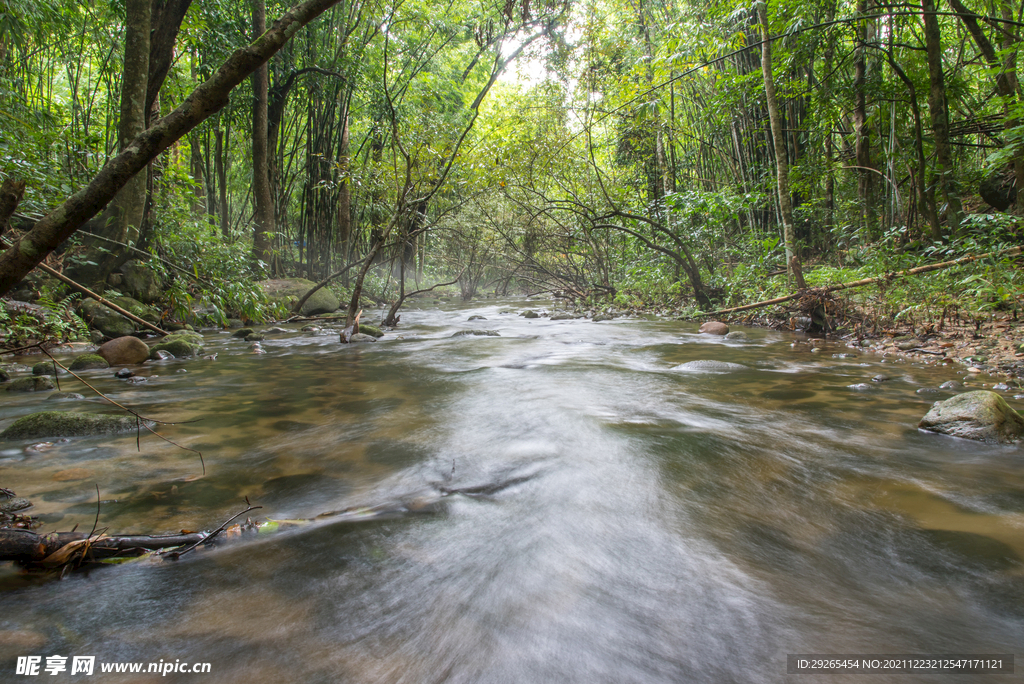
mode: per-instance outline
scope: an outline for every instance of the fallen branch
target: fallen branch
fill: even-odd
[[[218,528],[213,532],[192,544],[180,552],[173,552],[167,556],[172,559],[177,559],[186,553],[193,550],[201,544],[210,542],[219,534],[227,529],[227,525],[236,519],[254,510],[263,508],[260,506],[253,506],[246,497],[247,508],[228,519]]]
[[[169,333],[118,306],[82,285],[76,282],[43,263],[40,263],[35,266],[48,274],[73,288],[97,301],[104,306],[115,311],[128,319],[153,331],[162,336],[168,335]],[[0,247],[5,249],[11,246],[4,240],[0,239]]]
[[[44,534],[38,534],[24,529],[0,529],[0,561],[13,561],[25,563],[41,563],[48,558],[58,559],[54,555],[70,544],[76,545],[73,549],[84,545],[88,542],[89,550],[95,559],[101,559],[127,555],[138,555],[137,551],[145,551],[201,543],[209,537],[204,533],[196,533],[160,536],[143,535],[111,536],[103,535],[95,536],[82,532],[67,532]]]
[[[439,287],[448,286],[457,283],[464,273],[466,269],[464,269],[455,279],[444,283],[438,283],[431,287],[422,289],[416,290],[407,294],[402,294],[396,302],[392,306],[382,324],[386,326],[395,326],[398,322],[396,315],[398,311],[406,299],[421,294],[431,291]]]
[[[940,270],[992,257],[1015,256],[1021,254],[1024,247],[1019,246],[984,254],[964,257],[951,261],[941,262],[890,273],[879,277],[867,278],[840,284],[807,290],[802,290],[792,294],[751,304],[708,312],[703,312],[698,316],[706,316],[728,314],[777,304],[797,299],[813,291],[823,294],[841,290],[861,287],[885,281],[888,282],[900,277]]]

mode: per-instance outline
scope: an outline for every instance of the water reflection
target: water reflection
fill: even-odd
[[[334,337],[298,333],[269,337],[260,356],[226,335],[209,336],[217,361],[163,362],[146,385],[129,387],[99,372],[92,376],[103,390],[165,420],[203,420],[164,428],[168,438],[205,453],[207,477],[193,456],[147,437],[139,454],[133,436],[72,440],[37,454],[8,442],[0,458],[4,484],[35,500],[50,529],[92,524],[96,481],[103,491],[103,523],[120,532],[213,527],[248,497],[274,519],[306,518],[352,506],[430,502],[434,513],[353,524],[330,516],[301,527],[158,565],[127,565],[40,587],[8,582],[0,643],[37,644],[10,652],[98,656],[98,660],[209,660],[218,682],[716,682],[785,681],[786,652],[1012,652],[1024,642],[1024,485],[1019,448],[981,445],[920,433],[914,427],[932,401],[952,393],[916,394],[953,377],[936,367],[887,361],[833,344],[813,353],[781,333],[750,329],[747,343],[695,335],[696,326],[672,321],[553,321],[500,313],[503,304],[406,311],[401,330],[370,346],[341,348]],[[745,365],[724,373],[677,373],[675,366],[702,359]],[[0,418],[10,419],[44,406],[43,398],[1,399]],[[451,335],[470,328],[498,330],[500,337]]]

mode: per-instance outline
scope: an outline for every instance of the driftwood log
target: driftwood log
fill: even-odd
[[[147,551],[201,543],[208,537],[207,533],[194,533],[162,536],[140,535],[118,536],[92,535],[81,532],[66,532],[43,534],[21,529],[1,529],[0,534],[0,561],[47,564],[47,559],[54,558],[54,564],[61,564],[65,559],[53,557],[70,545],[83,550],[86,558],[102,559],[117,556],[137,555]]]

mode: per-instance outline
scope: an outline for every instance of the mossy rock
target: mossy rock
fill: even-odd
[[[152,324],[157,325],[160,323],[160,312],[157,308],[145,304],[131,297],[119,297],[111,298],[110,301],[120,307],[132,314]]]
[[[122,265],[122,291],[126,291],[133,297],[142,302],[153,303],[159,301],[162,296],[164,284],[161,277],[149,265],[134,261],[129,261]]]
[[[135,323],[92,299],[86,299],[80,306],[80,312],[84,318],[93,329],[99,332],[105,337],[113,339],[130,335],[135,332]]]
[[[45,361],[34,364],[32,368],[32,372],[34,376],[55,376],[55,365],[49,361]],[[63,369],[56,372],[64,373]]]
[[[10,379],[10,377],[8,373],[2,370],[0,370],[0,383],[4,382],[8,382]]]
[[[300,278],[261,281],[261,286],[270,299],[283,304],[290,310],[306,292],[315,287],[317,283]],[[301,314],[305,316],[313,316],[318,314],[334,312],[340,307],[340,299],[325,286],[312,295],[302,306]]]
[[[247,327],[243,327],[232,333],[232,337],[243,338],[243,339],[249,335],[254,333],[254,329]]]
[[[203,351],[203,338],[200,334],[189,331],[181,331],[167,336],[150,348],[150,360],[159,360],[158,351],[165,351],[171,354],[176,358],[185,358],[202,355]]]
[[[13,381],[7,387],[7,392],[30,392],[51,390],[55,388],[53,381],[47,376],[34,376]]]
[[[1024,436],[1024,419],[997,393],[985,390],[961,393],[945,401],[936,402],[920,422],[918,428],[957,437],[988,442],[1009,443],[1020,441]]]
[[[380,338],[384,336],[384,332],[379,328],[375,326],[369,325],[365,325],[361,323],[359,326],[359,332],[365,334],[369,335],[376,338]]]
[[[130,415],[89,414],[57,411],[44,411],[25,416],[17,420],[0,434],[0,439],[34,439],[52,437],[90,436],[121,433],[136,429],[137,419]]]
[[[76,371],[109,368],[109,363],[102,357],[97,354],[84,354],[75,358],[69,366],[69,370]]]
[[[265,339],[265,334],[257,332],[253,332],[245,336],[244,340],[248,342],[256,342],[261,341]]]

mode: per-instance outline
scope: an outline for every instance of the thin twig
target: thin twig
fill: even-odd
[[[99,486],[96,483],[97,501],[97,509],[93,527],[89,535],[90,538],[95,532],[97,528],[100,514],[100,507],[101,503]]]
[[[252,506],[246,496],[247,509],[233,516],[226,521],[218,528],[213,532],[194,544],[179,552],[173,552],[167,555],[173,559],[177,559],[186,553],[201,545],[209,542],[220,533],[224,531],[231,522],[253,510],[259,509],[263,506]]]
[[[59,362],[43,347],[42,342],[33,346],[37,347],[52,360],[54,364],[65,370],[92,390],[99,396],[110,403],[136,417],[137,421],[137,449],[141,451],[141,427],[145,429],[162,440],[174,446],[197,454],[200,459],[203,473],[205,476],[205,462],[201,452],[195,449],[183,446],[156,432],[146,423],[150,422],[165,425],[185,424],[198,422],[202,419],[197,419],[186,421],[168,422],[146,417],[131,409],[115,401],[93,386],[80,376]]]

